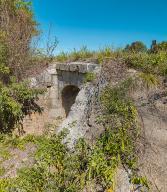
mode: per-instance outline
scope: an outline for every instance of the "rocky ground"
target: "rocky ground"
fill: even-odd
[[[12,178],[17,176],[17,170],[23,167],[29,167],[33,165],[34,161],[34,153],[36,149],[35,145],[31,143],[29,143],[25,145],[23,149],[16,148],[12,147],[7,147],[6,150],[6,154],[9,154],[5,157],[4,158],[4,154],[0,154],[0,166],[3,171],[0,176],[0,178]]]

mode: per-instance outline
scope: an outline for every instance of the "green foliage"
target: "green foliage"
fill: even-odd
[[[146,177],[133,177],[131,180],[132,183],[136,185],[140,185],[141,187],[141,185],[147,187],[149,190],[149,183]]]
[[[3,146],[5,145],[0,145],[0,157],[2,160],[6,160],[10,158],[11,156],[10,152],[9,151],[8,147]]]
[[[58,55],[55,58],[56,61],[63,62],[68,62],[77,61],[81,61],[79,60],[83,61],[90,58],[93,58],[94,54],[95,53],[89,50],[88,49],[86,46],[84,46],[81,49],[77,50],[75,49],[69,53],[62,52]]]
[[[68,59],[68,54],[64,52],[61,52],[58,56],[57,55],[55,60],[61,62],[66,62]]]
[[[18,83],[21,78],[24,69],[27,64],[26,62],[29,61],[30,49],[30,43],[33,36],[37,34],[36,22],[34,21],[32,9],[31,5],[31,1],[25,0],[0,0],[0,18],[2,17],[0,24],[0,132],[11,132],[17,125],[20,129],[22,126],[22,121],[25,116],[29,115],[33,112],[41,112],[41,108],[37,104],[38,96],[41,92],[40,90],[36,90],[29,87],[28,83]],[[13,81],[14,78],[17,81]]]
[[[96,79],[96,75],[94,73],[88,72],[85,74],[84,82],[86,82],[84,83],[91,82]]]
[[[145,87],[148,89],[155,87],[157,87],[160,82],[159,81],[158,77],[156,75],[145,73],[140,73],[139,76],[139,78],[141,78],[143,82]]]
[[[3,35],[1,31],[0,32],[0,76],[3,81],[4,79],[7,75],[9,75],[10,70],[9,69],[7,66],[7,62],[6,58],[8,54],[7,53],[7,48],[4,42],[5,41],[2,41],[1,37],[2,39]]]
[[[151,74],[149,73],[160,75],[166,75],[167,73],[167,52],[159,52],[155,54],[153,53],[139,53],[125,54],[123,55],[123,59],[124,59],[126,64],[130,67],[143,71],[145,73]]]
[[[100,50],[100,51],[97,52],[97,56],[96,57],[98,58],[98,62],[101,63],[107,58],[111,58],[109,59],[113,58],[114,54],[114,52],[112,48],[110,47],[105,47],[105,48]]]
[[[0,177],[0,191],[3,192],[7,192],[11,191],[11,189],[13,185],[13,182],[12,184],[11,179],[5,178],[6,179],[2,178],[2,180]]]
[[[21,83],[16,83],[14,82],[9,85],[0,87],[0,93],[1,91],[0,100],[0,131],[3,132],[11,132],[17,125],[21,126],[22,121],[25,116],[30,114],[33,112],[41,112],[42,110],[37,104],[35,101],[38,100],[38,94],[42,93],[42,91],[40,90],[36,90],[29,87],[28,83],[25,82]]]
[[[88,50],[86,46],[83,46],[78,52],[75,48],[73,52],[71,52],[70,57],[72,61],[75,61],[87,59],[91,57],[92,57],[92,55],[91,51]]]
[[[5,168],[0,166],[0,177],[4,175],[5,171]]]
[[[131,43],[131,45],[127,45],[125,48],[125,51],[137,53],[140,52],[146,52],[147,51],[147,47],[146,46],[143,42],[139,41],[138,41]]]
[[[138,176],[137,169],[138,166],[137,161],[136,146],[136,142],[139,136],[139,128],[137,118],[138,114],[136,109],[132,101],[128,95],[129,90],[134,86],[133,83],[134,83],[132,79],[128,79],[122,83],[118,86],[113,88],[107,87],[101,97],[102,102],[106,113],[101,121],[106,124],[107,128],[103,136],[103,145],[105,146],[105,150],[109,156],[113,156],[118,160],[119,159],[122,164],[126,167],[132,171],[131,178],[136,178],[139,184],[148,188],[147,184],[142,178]]]
[[[157,44],[155,40],[154,45],[153,43],[150,51],[152,53],[157,53],[163,51],[167,51],[167,42],[166,41],[162,41],[162,42]]]
[[[32,8],[32,2],[31,1],[23,0],[15,0],[14,3],[15,3],[15,7],[18,9],[22,9],[28,11],[32,11],[31,6]]]
[[[97,61],[95,62],[101,63],[107,58],[113,58],[117,53],[110,47],[109,46],[102,49],[98,51],[91,51],[85,46],[84,46],[79,50],[74,49],[74,50],[68,53],[62,52],[58,55],[55,58],[56,61],[63,62],[79,61],[83,61],[91,59]]]
[[[38,34],[37,25],[34,19],[31,2],[31,0],[0,0],[0,16],[1,20],[0,25],[0,78],[4,83],[8,83],[11,75],[14,76],[19,80],[25,78],[25,74],[28,67],[32,62],[32,54],[33,56],[31,45],[32,38]],[[1,68],[6,68],[6,66],[8,70],[8,74],[1,74]]]
[[[26,192],[37,191],[43,192],[52,191],[67,191],[76,192],[80,191],[87,185],[94,180],[105,189],[112,186],[114,178],[117,162],[114,158],[107,156],[103,150],[104,149],[102,141],[99,140],[95,146],[90,146],[81,138],[76,145],[75,152],[69,151],[66,144],[62,144],[62,140],[63,140],[66,134],[62,132],[59,136],[53,134],[51,138],[44,136],[36,138],[34,143],[37,145],[37,151],[35,155],[36,162],[33,167],[29,168],[23,168],[18,171],[18,176],[16,179],[12,179],[6,184],[5,180],[0,180],[0,185],[2,189],[8,191],[7,189],[10,189],[14,191],[28,191]]]
[[[90,51],[86,48],[82,48],[80,51],[74,50],[73,52],[69,53],[65,53],[63,52],[58,55],[55,59],[58,61],[63,62],[78,61],[79,60],[83,61],[86,59],[92,59],[96,61],[98,63],[102,63],[109,60],[114,60],[118,59],[120,61],[124,64],[124,63],[129,67],[136,69],[148,74],[165,75],[167,74],[167,61],[166,42],[162,42],[156,46],[162,47],[156,52],[148,52],[146,46],[141,42],[137,41],[128,46],[124,49],[119,49],[115,50],[109,47],[107,47],[98,51]]]
[[[24,139],[20,139],[20,137],[15,135],[6,135],[4,139],[4,140],[1,141],[1,144],[2,148],[5,148],[3,149],[8,148],[6,149],[13,148],[17,148],[21,150],[24,150],[25,149],[25,145],[28,143],[26,139],[27,137],[27,135]],[[1,153],[0,155],[2,156]]]
[[[157,45],[158,51],[167,51],[167,42],[165,41],[162,42]]]

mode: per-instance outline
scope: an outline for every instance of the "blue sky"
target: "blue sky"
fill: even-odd
[[[59,43],[57,51],[69,51],[74,48],[78,49],[84,45],[91,49],[97,49],[102,48],[105,46],[121,47],[128,43],[138,40],[144,41],[148,46],[154,38],[159,41],[167,40],[167,0],[33,0],[33,5],[35,12],[35,17],[40,24],[40,28],[43,32],[43,43],[48,33],[49,26],[51,25],[52,36],[57,36]]]

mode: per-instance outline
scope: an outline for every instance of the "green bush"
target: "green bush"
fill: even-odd
[[[151,53],[140,53],[124,54],[123,56],[123,60],[124,58],[125,62],[129,67],[137,69],[142,71],[146,73],[150,73],[160,75],[166,75],[167,73],[167,52],[159,52],[155,54]]]
[[[91,82],[96,79],[96,74],[95,73],[87,72],[85,75],[84,81],[85,83],[90,82]]]
[[[143,42],[139,41],[138,41],[131,43],[131,45],[127,45],[124,50],[130,52],[138,53],[139,52],[146,52],[147,51],[147,47],[146,46]]]
[[[37,25],[34,19],[31,5],[31,1],[19,0],[0,0],[0,17],[5,18],[0,21],[0,132],[11,132],[17,126],[22,129],[22,121],[25,116],[29,115],[33,112],[41,112],[42,109],[37,105],[38,96],[41,92],[41,90],[36,90],[29,87],[28,83],[18,81],[23,80],[24,76],[24,70],[30,62],[31,58],[31,52],[30,43],[33,37],[38,34]],[[13,79],[17,79],[14,82]]]
[[[155,40],[154,44],[152,44],[152,46],[150,50],[151,53],[157,53],[163,51],[167,51],[167,42],[166,41],[162,41],[162,42],[157,44]]]
[[[39,99],[38,98],[39,94],[43,92],[42,90],[38,90],[30,88],[27,82],[20,83],[17,83],[13,82],[7,86],[1,84],[0,91],[1,92],[0,97],[0,132],[11,132],[17,126],[21,127],[23,118],[27,115],[29,115],[34,112],[39,112],[39,114],[42,110],[35,101]]]
[[[139,184],[149,189],[148,182],[138,175],[138,165],[137,160],[138,158],[136,150],[136,142],[140,135],[138,120],[138,115],[137,110],[132,101],[128,95],[129,90],[134,86],[134,81],[130,78],[125,81],[118,86],[113,88],[107,87],[104,91],[101,97],[101,100],[104,107],[105,114],[103,118],[101,118],[103,123],[108,127],[102,137],[102,141],[104,148],[105,153],[110,157],[114,157],[118,165],[119,161],[125,167],[131,170],[131,180],[139,182],[133,184]]]

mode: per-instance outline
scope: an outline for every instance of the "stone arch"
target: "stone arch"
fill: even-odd
[[[80,90],[77,86],[71,85],[69,85],[65,87],[64,88],[62,91],[61,98],[62,96],[62,105],[64,109],[66,117],[67,117],[70,111],[72,106],[75,102],[77,96]]]

